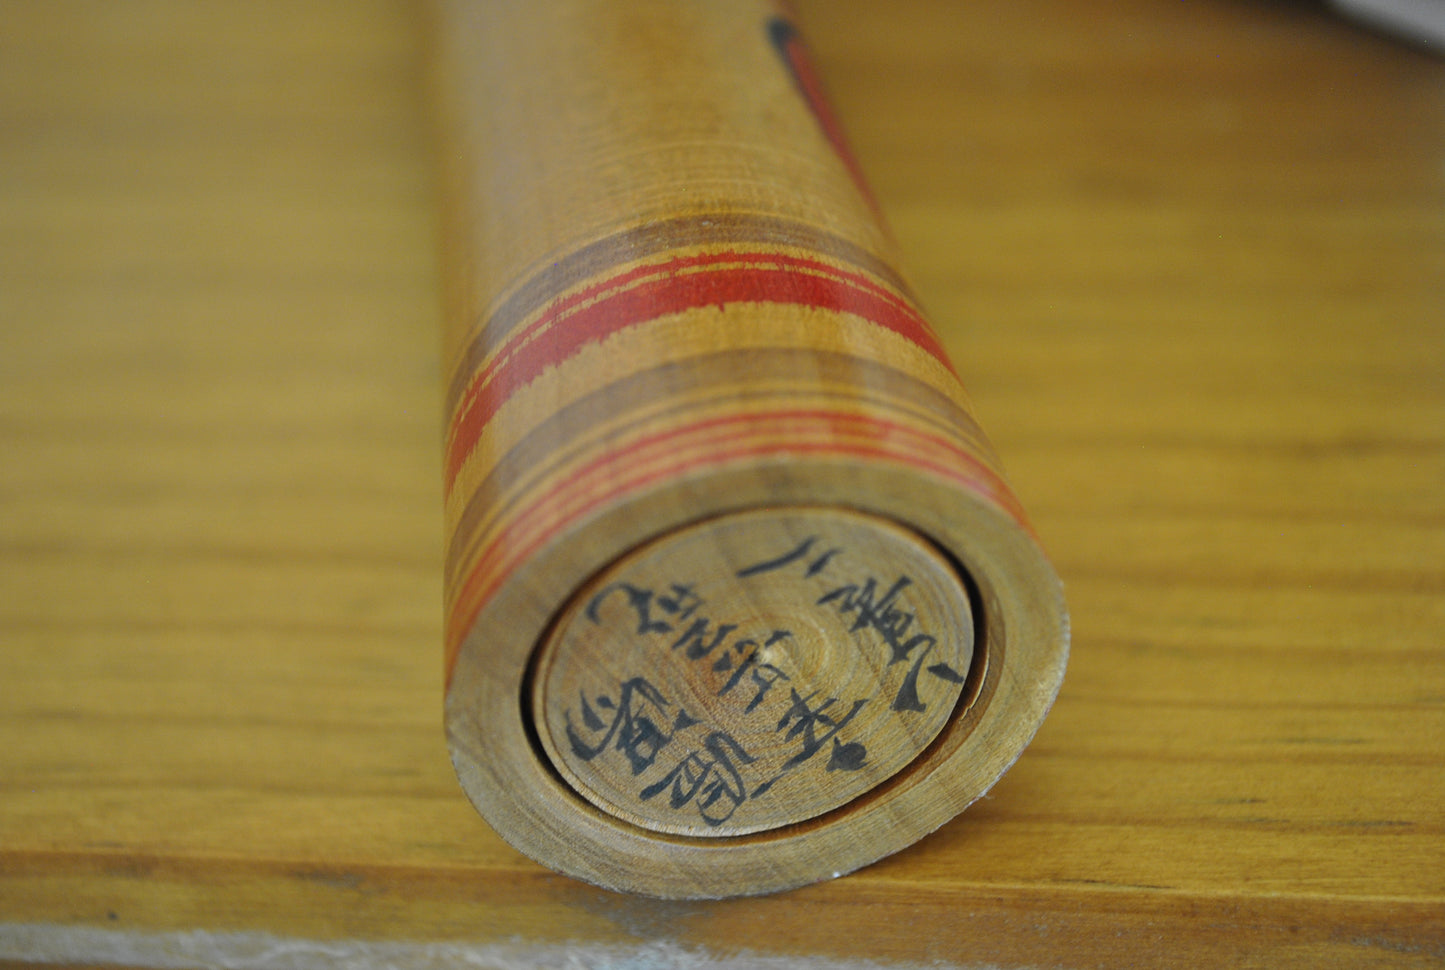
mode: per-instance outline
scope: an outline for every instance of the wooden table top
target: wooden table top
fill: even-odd
[[[0,4],[0,960],[167,966],[786,966],[863,965],[1406,967],[1445,965],[1445,61],[1347,24],[1314,3],[1017,0],[800,3],[816,58],[929,309],[1068,588],[1075,640],[1068,681],[1039,738],[987,799],[915,847],[848,878],[769,898],[672,905],[614,895],[547,872],[511,850],[475,814],[453,778],[442,733],[437,225],[416,10],[385,0],[106,4],[34,0]]]

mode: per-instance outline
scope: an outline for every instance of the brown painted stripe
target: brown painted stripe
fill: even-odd
[[[684,216],[635,226],[595,241],[551,263],[526,280],[492,312],[474,339],[467,345],[455,367],[445,402],[446,414],[453,415],[485,358],[518,326],[538,313],[549,301],[615,267],[689,247],[745,244],[785,246],[811,251],[849,265],[880,280],[917,305],[907,285],[892,266],[868,250],[846,239],[805,224],[749,213],[713,213]]]
[[[912,305],[864,275],[843,270],[813,258],[775,252],[725,250],[670,257],[658,262],[637,264],[548,306],[542,314],[505,340],[478,371],[452,418],[444,465],[445,488],[448,492],[490,419],[512,394],[587,346],[654,319],[705,306],[750,303],[788,304],[858,316],[915,344],[952,371],[936,335]]]
[[[936,436],[922,435],[901,424],[868,415],[850,415],[830,411],[788,409],[762,414],[726,414],[670,427],[604,454],[543,492],[529,492],[529,504],[507,520],[505,526],[489,539],[452,602],[447,635],[448,669],[469,627],[512,570],[568,526],[594,510],[682,473],[770,456],[839,458],[905,466],[982,495],[1020,516],[1010,492],[994,471],[976,456]],[[904,445],[910,437],[922,438],[927,454],[917,454],[919,441]]]
[[[881,362],[842,354],[792,348],[747,348],[720,352],[703,358],[667,362],[604,387],[557,410],[502,455],[466,501],[449,542],[445,573],[449,585],[471,536],[486,513],[494,509],[500,518],[510,515],[518,487],[526,481],[542,482],[596,444],[588,434],[604,419],[619,417],[669,398],[680,386],[700,391],[715,384],[719,389],[714,397],[690,398],[685,407],[690,410],[722,402],[745,402],[768,396],[830,400],[882,414],[907,413],[912,420],[928,424],[940,435],[948,436],[989,464],[996,464],[992,450],[972,416],[948,395],[908,374]],[[818,385],[775,390],[753,389],[738,385],[738,374],[757,381],[783,381],[811,371],[819,375]],[[624,433],[657,416],[653,415],[622,424],[615,432]],[[856,390],[828,390],[845,385]]]

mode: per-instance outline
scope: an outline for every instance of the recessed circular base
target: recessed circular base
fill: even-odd
[[[651,831],[697,837],[739,836],[803,822],[838,808],[897,774],[931,743],[953,716],[974,658],[974,628],[967,590],[952,563],[923,538],[883,518],[839,509],[790,508],[727,514],[660,537],[609,565],[569,602],[534,656],[529,693],[532,727],[555,770],[575,792],[612,817]]]
[[[1067,658],[1068,630],[1059,583],[1038,546],[1013,518],[968,491],[885,464],[838,465],[793,459],[723,468],[658,488],[579,523],[532,553],[470,623],[457,652],[445,704],[449,746],[461,786],[497,832],[518,850],[568,875],[608,888],[679,900],[773,892],[836,877],[918,842],[984,794],[1023,751],[1056,695]],[[784,805],[790,784],[807,796],[858,776],[832,761],[833,737],[760,796],[758,790],[772,775],[742,776],[748,796],[723,823],[709,824],[700,813],[725,807],[729,789],[717,784],[699,715],[686,700],[661,692],[673,717],[648,718],[668,739],[648,765],[644,747],[631,744],[644,761],[637,775],[621,739],[643,719],[620,719],[611,741],[588,760],[568,765],[567,711],[586,753],[613,727],[601,697],[617,705],[624,682],[649,673],[606,653],[602,682],[564,684],[560,658],[571,625],[592,625],[585,609],[608,584],[624,580],[644,590],[677,577],[635,577],[623,571],[700,529],[722,530],[754,519],[797,524],[749,530],[771,539],[762,549],[727,554],[724,575],[752,584],[788,574],[819,585],[795,602],[827,619],[823,595],[874,578],[874,593],[906,574],[868,550],[900,543],[943,576],[940,589],[957,589],[959,643],[972,643],[966,678],[951,704],[940,690],[953,686],[931,658],[918,667],[918,698],[943,726],[920,750],[890,754],[870,734],[850,734],[872,707],[906,724],[914,719],[892,709],[912,662],[857,650],[888,678],[836,737],[840,747],[860,741],[882,780],[841,804],[835,795]],[[673,662],[672,640],[636,633],[636,623],[605,643],[651,660]],[[625,622],[632,598],[622,589],[597,604],[598,626]],[[946,638],[925,626],[929,609],[900,592],[914,625],[946,645]],[[854,617],[838,641],[882,649],[866,627],[849,637]],[[853,703],[841,686],[819,684],[817,700]],[[585,781],[579,772],[606,761],[614,782]],[[756,720],[755,731],[774,736],[787,710]],[[863,522],[858,546],[830,530]],[[586,698],[602,731],[589,733],[580,699]],[[738,621],[700,607],[687,620],[706,615],[714,624]],[[842,548],[811,577],[820,549]],[[699,721],[673,733],[679,707]],[[651,813],[679,832],[648,827],[642,811]],[[671,774],[668,785],[646,800],[640,793]],[[922,568],[903,591],[923,589]],[[735,574],[786,559],[775,569]],[[771,816],[745,814],[772,805]],[[818,541],[794,558],[810,535]],[[700,584],[693,592],[716,605]]]

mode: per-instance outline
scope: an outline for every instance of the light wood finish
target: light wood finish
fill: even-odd
[[[776,891],[846,874],[929,834],[987,791],[1032,738],[1059,689],[1068,650],[1062,594],[936,337],[898,271],[893,245],[820,87],[795,23],[770,0],[564,0],[554,3],[454,0],[435,4],[435,49],[449,302],[442,355],[448,426],[445,444],[447,731],[461,786],[500,835],[536,860],[597,885],[670,898],[712,898]],[[788,686],[743,705],[724,671],[737,660],[771,671]],[[597,611],[612,588],[634,599],[632,628]]]
[[[547,755],[573,789],[602,810],[653,831],[720,839],[805,825],[871,791],[904,785],[915,761],[958,713],[965,718],[977,702],[983,676],[963,690],[976,653],[970,596],[954,564],[917,535],[876,517],[830,509],[762,509],[713,518],[660,538],[611,565],[575,596],[533,659],[531,685],[533,727]],[[864,860],[879,849],[860,838],[845,858]],[[813,864],[842,868],[843,856]]]
[[[531,863],[492,834],[457,790],[441,733],[437,246],[418,62],[422,31],[409,8],[379,3],[83,4],[46,1],[0,8],[0,956],[60,955],[76,964],[159,962],[165,952],[347,952],[501,960],[754,954],[1013,966],[1440,966],[1445,922],[1445,488],[1445,184],[1445,63],[1358,30],[1307,3],[799,3],[812,48],[919,293],[1066,584],[1075,632],[1068,681],[1036,741],[987,798],[919,844],[847,878],[763,899],[665,904],[589,888]]]

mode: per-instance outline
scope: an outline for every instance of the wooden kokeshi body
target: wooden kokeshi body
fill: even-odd
[[[469,797],[504,838],[542,863],[597,885],[666,897],[712,897],[772,891],[837,876],[913,843],[980,797],[1020,754],[1042,720],[1062,680],[1069,636],[1059,582],[1032,535],[939,343],[895,267],[893,246],[822,97],[786,10],[760,0],[563,0],[551,3],[439,2],[435,27],[443,149],[448,293],[446,342],[446,724],[456,770]]]

